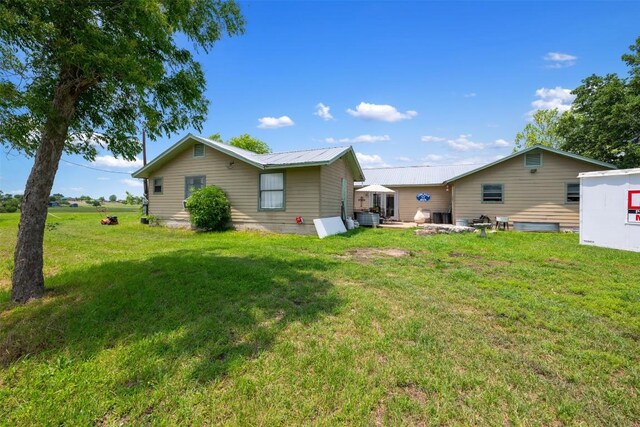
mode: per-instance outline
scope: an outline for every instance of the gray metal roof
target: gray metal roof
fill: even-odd
[[[428,166],[394,167],[368,169],[364,169],[365,181],[356,184],[356,186],[364,186],[376,184],[387,186],[403,186],[426,185],[441,185],[446,181],[456,176],[478,168],[479,165],[462,165]]]
[[[262,169],[326,165],[331,163],[344,155],[348,155],[349,162],[354,170],[356,178],[362,177],[362,171],[351,147],[335,147],[264,154],[259,154],[246,150],[198,136],[188,134],[145,166],[131,175],[135,177],[146,177],[147,173],[163,164],[173,157],[189,140],[194,140],[257,167]]]
[[[330,148],[326,148],[296,151],[273,153],[256,155],[258,161],[265,165],[286,165],[325,162],[332,160],[349,150],[349,147],[332,147]]]

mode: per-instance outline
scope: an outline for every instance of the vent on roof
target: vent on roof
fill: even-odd
[[[538,168],[542,166],[542,152],[536,152],[534,153],[526,153],[524,157],[524,161],[525,167],[532,168]]]

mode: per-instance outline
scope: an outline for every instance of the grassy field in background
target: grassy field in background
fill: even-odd
[[[482,240],[475,235],[414,236],[412,230],[361,229],[320,241],[315,237],[236,232],[205,234],[140,225],[138,212],[111,207],[108,214],[119,216],[120,226],[100,226],[97,211],[52,208],[45,237],[45,270],[48,293],[44,299],[21,306],[10,303],[10,280],[18,214],[0,214],[0,425],[86,425],[171,424],[296,425],[639,425],[640,401],[640,254],[578,245],[577,235],[500,232]]]

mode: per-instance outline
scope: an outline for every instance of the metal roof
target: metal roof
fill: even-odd
[[[258,161],[265,165],[286,165],[325,162],[330,161],[340,156],[350,149],[350,147],[332,147],[330,148],[326,148],[306,150],[295,151],[255,155]]]
[[[259,154],[243,149],[195,135],[188,134],[145,166],[132,174],[133,177],[146,178],[147,173],[169,161],[174,155],[181,151],[183,145],[190,140],[198,142],[262,169],[327,165],[347,154],[348,160],[355,172],[355,179],[363,177],[361,168],[351,147],[335,147],[264,154]]]
[[[356,186],[366,186],[376,184],[387,186],[404,186],[427,185],[441,185],[446,181],[456,176],[477,168],[480,165],[470,165],[423,166],[397,167],[392,167],[369,169],[364,169],[365,181],[356,183]]]

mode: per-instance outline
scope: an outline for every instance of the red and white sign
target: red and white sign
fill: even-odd
[[[628,190],[628,207],[627,205],[628,213],[628,223],[640,223],[640,190]]]

